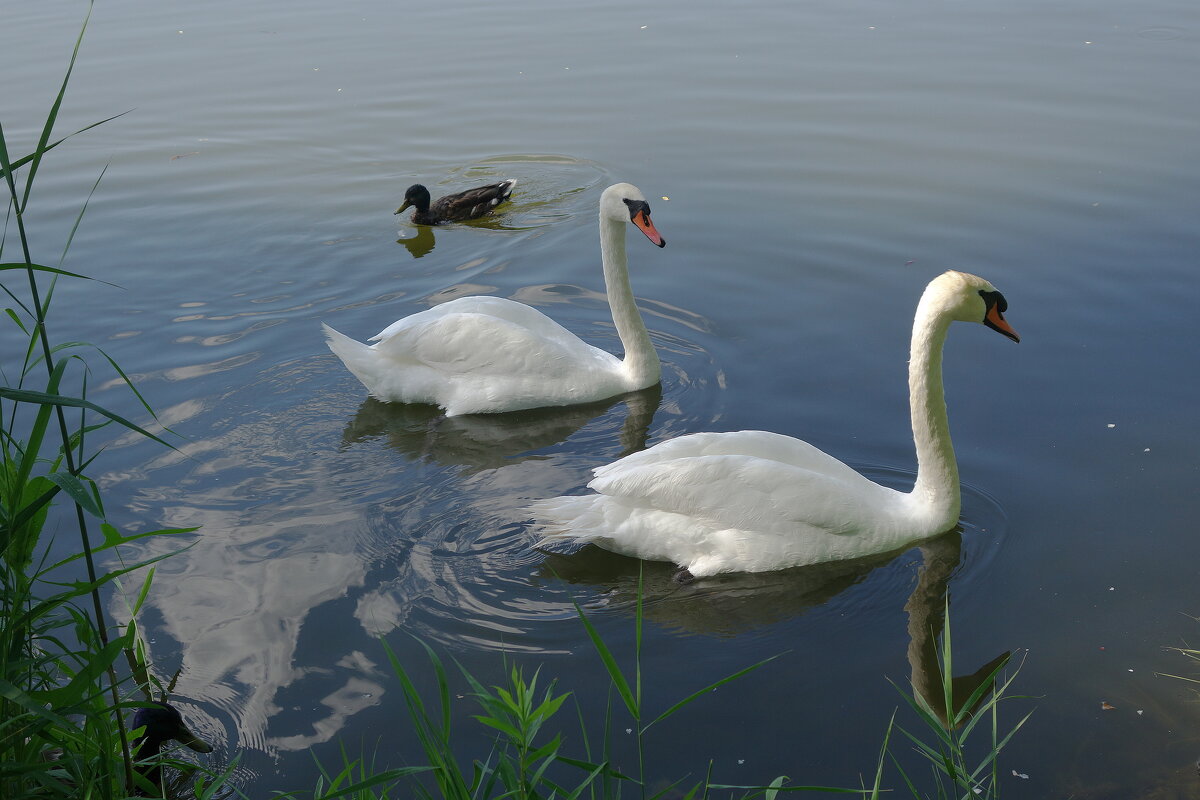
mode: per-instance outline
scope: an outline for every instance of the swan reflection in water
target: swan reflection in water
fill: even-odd
[[[372,398],[366,399],[342,432],[343,445],[348,445],[384,436],[389,446],[416,461],[464,467],[467,474],[539,457],[533,452],[562,442],[591,422],[623,403],[627,409],[618,435],[622,456],[643,450],[646,446],[650,425],[662,399],[662,385],[658,385],[591,404],[535,409],[496,414],[464,415],[447,418],[436,405],[384,403]]]
[[[729,636],[787,619],[824,604],[848,588],[864,581],[871,572],[895,560],[900,553],[764,573],[728,573],[681,584],[675,579],[676,567],[663,562],[643,562],[589,545],[572,554],[547,553],[539,573],[544,579],[611,587],[607,594],[609,606],[632,608],[637,600],[640,570],[645,617],[655,623],[694,633]],[[962,559],[962,529],[957,529],[922,543],[919,549],[922,558],[917,583],[906,602],[909,642],[907,651],[912,685],[945,724],[946,718],[938,641],[945,628],[945,602],[949,580]],[[954,703],[958,709],[1011,653],[1004,651],[970,674],[952,677]],[[987,696],[981,692],[979,703]]]

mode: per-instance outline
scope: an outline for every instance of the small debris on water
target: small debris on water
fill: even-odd
[[[1111,429],[1116,427],[1116,424],[1114,423],[1108,423],[1107,426],[1107,428]]]
[[[1029,775],[1024,773],[1020,773],[1015,770],[1012,770],[1012,775],[1019,778],[1027,780],[1029,779]]]
[[[1109,711],[1117,709],[1114,705],[1112,705],[1106,701],[1102,701],[1101,706],[1101,711]]]

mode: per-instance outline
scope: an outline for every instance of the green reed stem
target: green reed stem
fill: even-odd
[[[42,306],[24,219],[36,173],[45,152],[75,64],[92,9],[90,4],[75,44],[64,79],[50,111],[26,178],[23,195],[19,201],[13,170],[8,156],[2,124],[0,124],[0,160],[13,204],[15,220],[24,260],[28,267],[26,271],[34,314],[35,334],[40,345],[48,376],[54,376],[55,365],[46,327],[46,307]],[[91,596],[98,637],[103,648],[109,644],[108,630],[97,583],[97,574],[85,512],[77,501],[73,501],[89,581],[92,586]],[[69,475],[79,476],[63,407],[55,404],[54,409],[62,445],[63,456]],[[127,787],[133,785],[131,758],[127,733],[120,713],[116,715]],[[116,671],[110,662],[107,668],[111,695],[114,709],[119,706]]]

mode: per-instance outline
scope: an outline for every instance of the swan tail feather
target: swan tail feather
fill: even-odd
[[[370,346],[344,335],[327,324],[321,323],[326,337],[327,346],[343,363],[346,367],[368,390],[373,391],[373,387],[376,382],[379,354]]]
[[[542,537],[537,543],[537,547],[568,542],[586,543],[603,536],[602,516],[596,506],[597,494],[573,496],[561,496],[538,501],[530,505],[529,510],[536,521],[538,532]]]

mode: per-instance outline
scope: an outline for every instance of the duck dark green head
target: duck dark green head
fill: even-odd
[[[156,703],[138,710],[133,717],[132,727],[136,729],[145,728],[135,745],[142,748],[141,756],[158,751],[163,743],[174,740],[197,752],[206,753],[211,752],[213,748],[189,729],[177,708],[165,703]]]
[[[431,196],[427,188],[420,184],[415,184],[407,188],[402,205],[393,213],[398,214],[410,207],[415,207],[417,211],[423,213],[428,212],[431,201]]]
[[[162,768],[154,759],[158,756],[164,743],[174,740],[196,752],[209,753],[214,748],[189,729],[177,709],[167,703],[154,703],[137,710],[132,721],[133,731],[142,730],[134,744],[134,751],[139,761],[143,763],[138,766],[134,790],[140,794],[147,790],[147,783],[161,794],[162,786]]]

